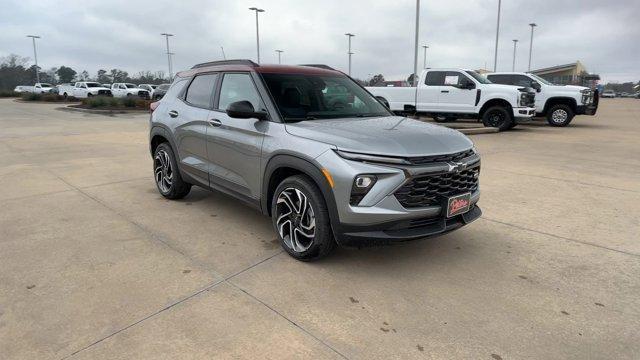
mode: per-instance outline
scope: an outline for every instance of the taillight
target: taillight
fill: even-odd
[[[154,113],[152,112],[159,106],[160,102],[158,101],[156,102],[152,102],[150,105],[150,113]]]

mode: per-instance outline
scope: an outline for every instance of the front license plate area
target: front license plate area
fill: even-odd
[[[470,201],[471,193],[465,193],[458,195],[454,196],[447,199],[447,206],[446,217],[449,218],[461,214],[468,212],[470,208]]]

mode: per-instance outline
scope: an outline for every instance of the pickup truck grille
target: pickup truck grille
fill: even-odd
[[[142,91],[138,91],[138,96],[145,99],[149,99],[149,93],[148,91],[140,90]]]
[[[442,162],[456,162],[473,155],[474,151],[475,150],[471,149],[457,153],[442,155],[437,155],[417,157],[413,157],[407,158],[412,164],[417,165],[421,165]]]
[[[112,94],[110,90],[98,90],[98,95],[105,96],[112,96]]]
[[[425,175],[417,176],[411,179],[395,192],[394,195],[401,205],[406,208],[414,208],[441,205],[442,199],[448,197],[468,192],[472,193],[478,189],[480,168],[479,165],[459,172],[452,172],[434,175]]]

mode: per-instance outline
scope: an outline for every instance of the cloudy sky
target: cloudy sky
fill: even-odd
[[[175,69],[185,69],[199,62],[222,59],[221,45],[229,58],[255,58],[255,17],[248,7],[257,6],[266,10],[260,17],[261,58],[263,63],[277,63],[276,49],[283,49],[283,64],[322,63],[347,71],[347,31],[357,35],[353,40],[353,76],[365,79],[374,73],[383,73],[387,79],[405,78],[413,69],[415,0],[367,0],[357,1],[333,0],[313,1],[291,0],[242,0],[122,1],[118,0],[96,1],[0,0],[0,57],[12,53],[33,58],[31,41],[24,35],[35,34],[43,37],[38,43],[39,62],[44,69],[65,64],[79,71],[87,70],[93,75],[99,69],[119,68],[134,73],[144,70],[167,70],[164,39],[159,33],[168,32],[176,34],[171,40]],[[515,70],[527,69],[530,28],[529,23],[536,22],[532,67],[541,68],[580,60],[592,72],[600,74],[605,81],[639,81],[640,74],[640,0],[503,0],[497,70],[511,70],[513,45],[512,39],[519,39]],[[420,20],[420,45],[428,44],[427,67],[493,68],[497,0],[422,0]],[[420,50],[419,67],[423,64]]]

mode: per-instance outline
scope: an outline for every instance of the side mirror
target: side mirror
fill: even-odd
[[[468,81],[463,84],[462,84],[461,88],[463,89],[472,90],[470,89],[475,89],[475,84],[473,82],[469,81]]]
[[[537,91],[535,92],[541,92],[541,86],[538,82],[534,81],[531,83],[531,87]]]
[[[384,97],[380,96],[376,96],[375,98],[380,102],[388,109],[390,109],[390,106],[388,102]]]
[[[227,108],[226,112],[230,117],[244,119],[255,118],[259,120],[266,120],[268,116],[266,112],[256,112],[251,102],[244,100],[231,103]]]

